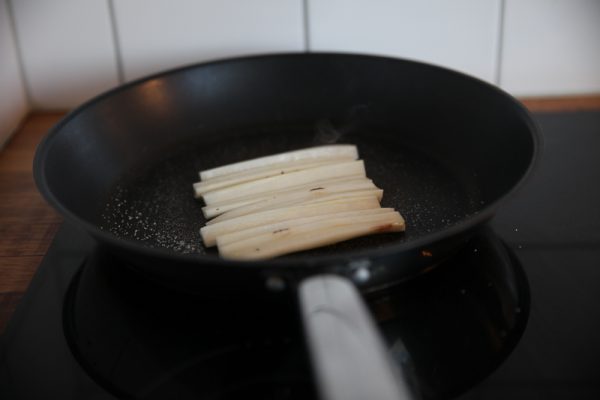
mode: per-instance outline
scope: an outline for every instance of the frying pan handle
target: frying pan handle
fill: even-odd
[[[304,327],[321,397],[324,400],[357,400],[372,399],[381,400],[416,399],[408,383],[399,372],[387,352],[382,339],[358,291],[352,282],[345,278],[335,275],[317,275],[304,280],[299,284],[298,293]]]

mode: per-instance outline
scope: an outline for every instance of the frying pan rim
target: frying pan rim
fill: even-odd
[[[542,139],[538,125],[523,104],[507,92],[496,86],[475,77],[449,68],[410,59],[368,54],[362,54],[346,52],[282,52],[223,58],[191,64],[166,70],[136,79],[108,90],[88,100],[69,112],[49,130],[37,147],[33,163],[33,177],[38,189],[47,202],[51,205],[68,221],[77,226],[81,226],[93,237],[118,248],[124,248],[129,252],[141,254],[145,256],[174,262],[218,265],[225,267],[262,268],[267,267],[300,268],[336,265],[358,259],[368,259],[372,257],[383,257],[421,249],[425,250],[432,244],[469,231],[490,219],[501,204],[516,193],[523,185],[539,162]],[[194,253],[185,254],[162,248],[149,247],[130,239],[124,239],[101,229],[96,225],[70,211],[51,191],[44,173],[45,161],[55,137],[60,134],[62,128],[74,118],[96,104],[113,95],[153,80],[170,77],[180,73],[198,68],[223,64],[243,62],[266,58],[323,57],[342,57],[372,59],[409,64],[422,68],[431,69],[476,83],[495,93],[512,104],[524,123],[528,125],[533,147],[529,163],[513,186],[494,201],[487,204],[479,210],[463,218],[459,222],[406,242],[391,243],[379,248],[343,251],[343,253],[312,256],[304,255],[293,255],[268,260],[250,261],[229,260],[218,256]]]

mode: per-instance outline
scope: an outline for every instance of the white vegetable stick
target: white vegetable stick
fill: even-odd
[[[240,198],[232,201],[219,202],[210,206],[206,206],[202,208],[203,213],[206,218],[211,218],[229,211],[255,203],[274,204],[298,199],[315,198],[335,193],[359,190],[378,189],[371,180],[363,177],[359,178],[343,178],[311,182],[307,184],[292,187],[282,191],[277,191]]]
[[[251,182],[247,182],[206,193],[202,196],[206,205],[210,206],[216,203],[231,200],[238,198],[272,191],[281,190],[315,181],[345,177],[365,177],[365,171],[364,164],[362,160],[343,162],[309,169],[271,177]]]
[[[274,202],[263,202],[255,203],[235,209],[220,215],[213,219],[205,223],[209,225],[252,213],[281,208],[293,205],[304,204],[312,204],[334,200],[361,197],[375,196],[380,202],[383,195],[383,190],[379,189],[370,189],[368,190],[362,190],[336,193],[325,195],[316,195],[309,197],[311,192],[306,192],[306,197],[276,203]],[[318,190],[312,193],[318,193]]]
[[[254,174],[258,174],[271,171],[275,171],[282,168],[286,168],[298,166],[307,166],[311,164],[326,163],[332,163],[338,161],[352,161],[358,158],[351,155],[342,154],[342,155],[324,156],[317,159],[310,159],[289,161],[261,166],[229,174],[207,179],[201,179],[201,182],[208,184],[216,182],[220,182],[239,178]]]
[[[202,171],[200,171],[200,176],[201,180],[207,180],[213,178],[264,166],[287,162],[310,159],[317,160],[324,157],[347,156],[353,159],[358,159],[358,152],[356,146],[352,145],[339,145],[331,145],[314,147],[298,150],[281,153],[277,154],[234,163]]]
[[[206,206],[202,208],[203,214],[206,219],[212,218],[234,209],[244,206],[257,203],[269,197],[255,197],[253,196],[244,200],[240,199],[236,199],[235,201],[231,202],[218,203],[218,204],[210,206]]]
[[[393,208],[375,208],[373,209],[343,212],[336,213],[326,216],[321,215],[308,217],[303,217],[286,221],[278,222],[272,224],[262,225],[225,234],[217,237],[217,245],[222,246],[241,241],[250,237],[254,237],[262,234],[283,231],[300,225],[322,221],[326,218],[350,218],[358,216],[367,216],[372,215],[387,214],[395,212]]]
[[[399,231],[403,231],[405,226],[403,218],[396,211],[388,214],[383,214],[383,218],[379,214],[367,216],[350,218],[329,218],[318,222],[301,225],[284,231],[266,233],[237,242],[218,247],[220,255],[226,258],[243,259],[248,260],[269,258],[293,252],[329,245],[361,236],[377,233]]]
[[[379,201],[374,197],[369,197],[365,198],[358,198],[344,199],[321,203],[295,206],[260,212],[231,219],[226,221],[204,226],[200,231],[204,244],[209,247],[215,245],[217,236],[236,231],[253,227],[302,217],[306,217],[320,215],[326,215],[338,212],[379,208]]]
[[[316,162],[306,162],[289,164],[275,168],[269,166],[266,168],[260,168],[260,171],[251,170],[243,173],[225,176],[195,183],[193,185],[196,199],[206,193],[215,190],[235,185],[241,183],[253,181],[274,176],[287,174],[298,171],[345,161],[354,161],[348,158],[336,158],[338,159],[327,160]]]
[[[315,160],[311,159],[288,162],[270,165],[254,168],[236,173],[220,176],[206,180],[202,180],[199,182],[203,185],[207,185],[219,182],[226,182],[232,180],[236,180],[257,175],[272,173],[279,174],[283,168],[284,170],[296,167],[300,169],[304,169],[321,164],[327,164],[346,161],[354,161],[355,159],[348,157],[335,157],[331,158],[326,158]]]

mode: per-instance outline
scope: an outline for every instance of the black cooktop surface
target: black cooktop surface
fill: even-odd
[[[597,334],[600,323],[600,159],[600,113],[537,114],[544,140],[540,165],[526,186],[504,206],[491,225],[479,232],[458,256],[417,280],[365,296],[396,362],[411,365],[424,398],[499,399],[600,398],[600,341]],[[72,226],[63,225],[0,341],[0,399],[60,398],[65,399],[164,398],[231,398],[312,399],[315,390],[293,298],[282,293],[243,304],[178,293],[136,277]]]

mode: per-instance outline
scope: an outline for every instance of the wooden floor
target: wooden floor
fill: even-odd
[[[32,178],[32,162],[36,146],[47,131],[62,117],[65,113],[33,113],[27,117],[22,126],[0,153],[0,334],[4,329],[6,324],[27,287],[61,222],[61,218],[45,202],[38,193]],[[600,95],[586,97],[544,98],[522,99],[525,105],[533,112],[558,112],[582,110],[600,110]]]
[[[45,203],[36,189],[32,175],[32,162],[36,146],[48,129],[62,117],[63,113],[31,114],[19,130],[0,153],[0,333],[2,332],[7,321],[27,287],[61,222],[59,215]]]

